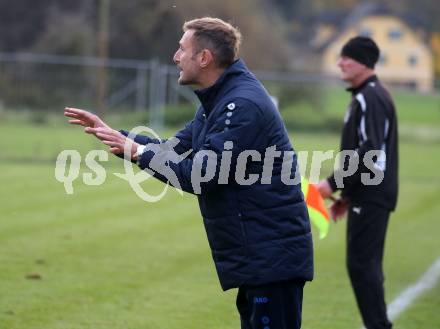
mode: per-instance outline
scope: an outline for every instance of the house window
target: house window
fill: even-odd
[[[370,38],[372,37],[372,33],[371,29],[366,27],[362,27],[362,29],[361,27],[358,33],[361,36],[366,37],[370,37]]]
[[[408,58],[408,62],[409,66],[413,67],[417,66],[418,60],[417,56],[415,55],[410,55]]]
[[[400,28],[398,27],[393,27],[395,28],[391,28],[388,32],[388,38],[391,40],[399,40],[401,39],[403,34]]]

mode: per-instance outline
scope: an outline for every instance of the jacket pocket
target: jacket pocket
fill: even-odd
[[[204,218],[205,229],[206,229],[208,239],[211,249],[216,250],[221,250],[241,248],[246,245],[246,232],[244,223],[240,214],[233,216],[227,216],[212,218]]]

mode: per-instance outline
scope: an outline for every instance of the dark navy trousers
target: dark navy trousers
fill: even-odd
[[[240,315],[241,325],[241,329],[299,329],[301,325],[302,306],[304,281],[290,281],[273,283],[255,286],[245,286],[239,287],[236,304]]]

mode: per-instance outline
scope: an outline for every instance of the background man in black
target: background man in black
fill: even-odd
[[[396,113],[393,102],[388,92],[381,84],[375,74],[374,67],[379,58],[379,49],[372,39],[364,37],[356,37],[349,40],[342,49],[338,65],[341,70],[341,78],[348,83],[353,97],[345,117],[341,141],[341,151],[356,151],[359,156],[359,168],[353,175],[343,178],[343,186],[337,186],[338,171],[318,184],[321,195],[327,199],[336,190],[341,189],[341,199],[332,206],[332,212],[335,219],[342,216],[348,208],[347,239],[347,268],[360,312],[366,329],[393,327],[387,316],[384,296],[382,263],[386,231],[390,212],[394,210],[396,205],[398,188],[398,142]],[[366,153],[373,150],[382,151],[382,155],[373,158],[375,170],[384,176],[379,184],[371,185],[365,184],[361,174],[373,175],[372,171],[367,168],[363,160]],[[347,169],[347,160],[342,168]]]

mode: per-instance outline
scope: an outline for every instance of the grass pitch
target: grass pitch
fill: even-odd
[[[159,203],[149,204],[139,199],[127,184],[112,173],[123,173],[122,161],[114,158],[103,164],[108,175],[102,186],[86,186],[80,177],[73,183],[74,195],[67,195],[62,184],[54,179],[55,157],[63,149],[79,149],[83,160],[88,150],[102,148],[91,137],[81,134],[78,127],[70,127],[65,124],[34,126],[22,123],[0,123],[0,215],[0,329],[117,329],[121,328],[206,329],[239,328],[239,319],[234,305],[236,291],[221,292],[195,197],[186,194],[182,197],[172,189]],[[398,209],[391,217],[385,251],[386,296],[389,303],[407,286],[415,283],[433,261],[440,257],[440,206],[439,143],[434,141],[417,141],[406,138],[401,142],[400,191]],[[332,226],[326,240],[315,239],[315,281],[306,285],[303,312],[303,328],[330,328],[334,329],[359,328],[361,324],[344,265],[345,225],[344,221]],[[440,283],[433,290],[424,295],[395,321],[396,328],[440,328]],[[297,150],[338,150],[338,135],[321,135],[292,132],[292,140]],[[151,180],[144,183],[144,189],[152,193],[161,191],[161,183]],[[91,171],[83,163],[80,174]]]

